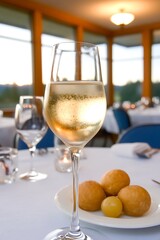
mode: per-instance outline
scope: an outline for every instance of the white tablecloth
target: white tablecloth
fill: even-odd
[[[8,185],[0,185],[0,239],[3,240],[42,240],[47,233],[62,226],[68,226],[71,218],[55,206],[54,197],[55,193],[65,186],[71,184],[71,173],[60,173],[55,171],[53,162],[54,160],[54,153],[49,153],[42,156],[36,156],[35,163],[36,168],[40,171],[48,174],[48,178],[45,180],[33,183],[23,181],[18,179],[14,184]],[[118,157],[112,153],[110,149],[104,148],[89,148],[85,150],[85,152],[87,159],[80,161],[79,175],[80,182],[89,179],[100,181],[99,180],[104,172],[116,168],[120,168],[128,172],[130,176],[132,184],[138,184],[147,188],[151,187],[160,193],[160,186],[150,180],[153,178],[160,180],[159,168],[160,170],[160,155],[158,154],[151,159],[147,160],[135,158]],[[122,229],[97,226],[80,221],[82,226],[88,226],[92,228],[100,230],[104,234],[98,239],[94,236],[94,240],[128,240],[160,240],[160,226],[140,229]],[[19,173],[28,170],[30,157],[27,150],[19,152]]]
[[[14,118],[0,117],[0,145],[3,146],[13,147],[13,143],[16,132],[15,126],[15,122]]]
[[[128,110],[128,113],[131,121],[131,125],[133,126],[141,124],[147,124],[156,123],[160,123],[160,108],[158,107],[156,108],[155,106],[155,108],[139,109],[138,108],[133,110]],[[114,117],[112,109],[108,109],[106,113],[106,116],[103,124],[103,128],[105,128],[108,132],[116,134],[119,134],[119,131],[117,123],[115,118]]]

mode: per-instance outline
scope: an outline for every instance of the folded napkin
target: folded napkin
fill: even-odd
[[[143,143],[138,142],[134,143],[118,143],[111,146],[111,151],[115,154],[119,156],[126,157],[131,157],[129,158],[137,157],[137,153],[141,151],[142,150],[144,150],[150,148],[150,145],[146,143]]]

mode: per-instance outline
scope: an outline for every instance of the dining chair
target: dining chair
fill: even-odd
[[[108,147],[115,143],[116,139],[115,139],[113,134],[108,132],[108,131],[105,130],[107,129],[101,128],[98,132],[86,145],[86,147]]]
[[[54,147],[54,135],[52,131],[51,131],[49,127],[46,133],[39,143],[36,146],[37,149],[43,148],[46,149],[44,148]],[[19,136],[19,134],[16,134],[14,142],[14,147],[18,149],[19,150],[28,149],[28,148],[26,144]]]
[[[131,127],[131,123],[130,118],[127,112],[124,108],[120,107],[118,108],[114,108],[112,109],[114,117],[115,117],[119,130],[120,133],[130,127]]]
[[[119,136],[117,143],[128,143],[139,142],[143,142],[148,143],[151,147],[156,148],[160,148],[160,124],[145,124],[143,125],[139,125],[131,127]]]

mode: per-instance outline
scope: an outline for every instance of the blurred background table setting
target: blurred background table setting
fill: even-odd
[[[133,109],[125,110],[129,117],[131,126],[134,126],[142,124],[155,124],[160,123],[160,107],[156,107],[158,108],[149,108],[143,109],[137,108]],[[107,132],[110,132],[115,134],[119,134],[120,132],[116,119],[113,112],[113,107],[109,108],[106,114],[106,116],[103,124],[103,128],[106,129]]]
[[[0,117],[0,145],[3,146],[13,147],[14,140],[16,132],[15,123],[14,117]]]
[[[111,151],[115,154],[122,157],[133,158],[137,157],[144,158],[150,158],[156,154],[160,153],[160,149],[154,148],[151,147],[148,143],[142,142],[134,142],[130,143],[117,143],[112,145],[111,147]]]

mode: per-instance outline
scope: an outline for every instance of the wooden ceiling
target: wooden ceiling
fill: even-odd
[[[126,28],[136,27],[148,24],[156,23],[160,22],[160,0],[25,0],[30,1],[41,3],[49,6],[53,6],[53,7],[66,12],[75,16],[79,17],[96,24],[107,29],[112,30],[118,30],[120,26],[115,26],[110,20],[111,15],[118,12],[122,9],[127,12],[131,12],[135,15],[135,19],[132,23],[125,27]]]

